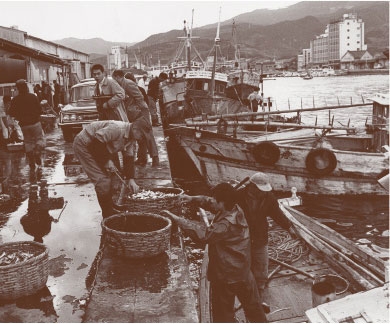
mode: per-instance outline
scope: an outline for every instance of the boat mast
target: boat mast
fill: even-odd
[[[194,13],[194,9],[192,9],[192,16],[191,29],[187,28],[187,37],[186,41],[187,53],[187,59],[188,71],[192,70],[191,69],[191,43],[192,33],[193,23]]]
[[[215,74],[216,70],[217,52],[218,47],[219,49],[220,41],[220,36],[219,38],[220,32],[220,21],[221,11],[221,7],[220,7],[218,24],[216,38],[215,37],[214,54],[213,66],[212,70],[211,85],[210,92],[212,97],[214,96],[215,90]]]
[[[238,67],[240,70],[240,50],[239,45],[237,41],[237,34],[235,20],[233,19],[232,29],[232,33],[233,43],[235,51],[235,67]]]

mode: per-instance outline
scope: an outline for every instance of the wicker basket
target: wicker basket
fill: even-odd
[[[23,262],[5,266],[0,266],[0,299],[14,299],[33,294],[45,286],[47,281],[49,272],[48,263],[48,250],[46,246],[40,243],[29,241],[21,241],[17,242],[7,243],[0,245],[0,255],[4,252],[11,253],[23,251],[34,254],[34,256]]]
[[[138,212],[145,213],[143,212],[152,213],[159,213],[163,210],[168,210],[175,214],[182,214],[182,205],[180,201],[180,197],[184,192],[181,188],[165,187],[155,187],[147,190],[160,192],[168,194],[175,194],[178,196],[170,197],[164,197],[156,199],[133,199],[129,197],[124,199],[124,203],[121,207],[122,211],[124,209],[131,212]]]
[[[172,224],[170,219],[156,214],[146,213],[124,213],[115,215],[103,220],[102,224],[105,243],[110,249],[114,250],[117,255],[128,258],[144,258],[158,255],[169,249],[171,229]]]

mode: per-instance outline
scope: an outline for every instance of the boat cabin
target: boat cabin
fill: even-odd
[[[373,146],[376,152],[382,151],[383,147],[389,145],[389,107],[390,99],[389,94],[378,94],[373,97],[369,99],[373,101],[372,125],[367,125],[369,131],[373,132]]]
[[[186,83],[187,93],[191,96],[204,96],[210,93],[211,87],[212,71],[188,71],[185,77]],[[220,96],[225,96],[225,90],[228,84],[227,75],[222,73],[215,73],[215,95]]]

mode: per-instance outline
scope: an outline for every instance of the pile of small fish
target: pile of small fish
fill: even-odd
[[[151,200],[158,199],[162,198],[173,197],[177,196],[177,194],[171,193],[164,193],[159,191],[143,190],[135,194],[130,195],[130,198],[136,200],[136,199],[145,200]]]
[[[0,266],[5,266],[12,265],[23,262],[35,256],[34,255],[33,253],[25,252],[17,251],[19,252],[15,252],[8,254],[5,252],[1,253],[0,258]]]

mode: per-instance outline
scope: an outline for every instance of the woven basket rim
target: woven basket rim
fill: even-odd
[[[176,197],[164,197],[153,199],[133,199],[129,197],[125,199],[125,201],[124,205],[126,205],[126,199],[127,201],[138,202],[151,202],[149,201],[157,202],[161,200],[170,199],[174,198]],[[175,196],[177,197],[184,194],[184,190],[180,188],[170,187],[153,187],[146,190],[153,191],[159,191],[162,189],[172,189],[181,191]]]
[[[22,262],[14,264],[4,266],[0,266],[0,270],[7,270],[18,267],[28,265],[26,264],[32,263],[42,258],[46,255],[48,255],[49,251],[46,245],[33,241],[17,241],[15,242],[11,242],[0,244],[0,249],[5,246],[15,245],[26,244],[34,245],[36,246],[44,249],[40,254]]]
[[[140,236],[149,236],[152,234],[157,234],[165,231],[172,226],[172,221],[167,217],[160,215],[152,213],[130,212],[124,212],[122,213],[116,214],[111,216],[107,218],[102,221],[102,226],[106,231],[111,232],[115,234],[124,235],[135,236],[133,235]],[[105,224],[108,220],[121,217],[124,216],[135,216],[137,217],[138,215],[143,216],[149,216],[165,220],[168,224],[162,228],[154,231],[150,231],[145,233],[131,232],[124,232],[115,230],[110,228]]]

